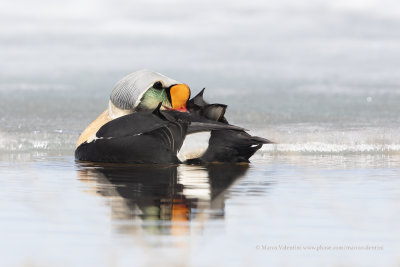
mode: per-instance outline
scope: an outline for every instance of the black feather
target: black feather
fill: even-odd
[[[188,101],[187,106],[190,107],[199,106],[197,107],[202,107],[207,104],[204,100],[203,96],[205,89],[204,87],[197,95],[190,100]]]
[[[75,151],[76,160],[100,162],[131,163],[140,163],[171,164],[180,163],[176,155],[180,149],[187,134],[192,132],[207,131],[218,129],[234,129],[241,130],[242,128],[210,120],[206,118],[191,114],[175,111],[160,111],[160,105],[152,112],[138,112],[123,116],[109,122],[102,126],[96,134],[97,139],[90,142],[84,142]]]
[[[203,164],[213,162],[249,162],[249,158],[258,150],[262,147],[263,144],[268,144],[273,142],[261,137],[252,136],[245,132],[245,129],[216,129],[211,132],[211,136],[209,141],[209,145],[205,153],[200,158],[191,159],[186,161],[187,164]],[[188,101],[188,109],[192,114],[210,120],[216,121],[223,124],[229,125],[224,115],[226,111],[227,106],[222,104],[208,104],[203,97],[204,89],[192,99]]]

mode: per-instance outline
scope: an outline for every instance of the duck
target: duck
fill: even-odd
[[[114,163],[147,164],[205,164],[215,162],[249,162],[249,158],[264,144],[272,143],[267,139],[249,135],[244,128],[229,124],[224,116],[227,106],[222,104],[208,104],[203,98],[204,89],[190,100],[191,91],[189,86],[156,72],[148,70],[140,70],[126,76],[116,83],[112,88],[107,108],[92,122],[87,126],[78,139],[75,151],[75,159],[79,161]],[[211,132],[208,148],[201,156],[195,158],[182,160],[177,156],[187,136],[201,132]]]

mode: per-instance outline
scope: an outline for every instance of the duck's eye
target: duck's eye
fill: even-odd
[[[159,81],[158,81],[153,84],[153,88],[161,90],[162,88],[163,90],[163,86],[161,82]]]

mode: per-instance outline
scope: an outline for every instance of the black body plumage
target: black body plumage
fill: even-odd
[[[75,152],[75,159],[83,161],[120,163],[149,164],[176,164],[181,163],[177,157],[177,154],[182,145],[185,138],[188,133],[194,133],[204,131],[210,131],[218,129],[233,130],[241,131],[243,129],[239,127],[210,120],[204,117],[194,114],[175,111],[160,111],[161,104],[152,112],[138,112],[123,116],[109,122],[104,125],[97,131],[95,140],[89,142],[85,142],[78,146]]]
[[[185,138],[190,121],[175,120],[172,116],[169,119],[162,115],[158,107],[153,113],[145,112],[132,113],[121,117],[111,121],[102,126],[96,134],[96,139],[91,142],[84,142],[75,150],[75,158],[82,161],[126,163],[168,164],[181,163],[176,155],[181,146]]]

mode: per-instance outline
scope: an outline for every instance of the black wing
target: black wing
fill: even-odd
[[[189,121],[176,121],[173,117],[169,118],[165,117],[160,111],[159,106],[153,113],[141,112],[134,113],[121,117],[109,122],[99,129],[96,135],[98,138],[90,142],[84,142],[76,149],[75,154],[76,159],[84,161],[103,162],[128,163],[165,164],[171,164],[180,163],[176,155],[182,144],[185,138]]]
[[[96,134],[96,138],[106,138],[111,137],[113,138],[127,136],[137,135],[153,131],[160,128],[167,127],[170,122],[156,113],[142,112],[136,112],[131,114],[120,117],[109,122],[104,125],[100,128]]]
[[[240,130],[244,131],[247,129],[233,125],[215,120],[209,118],[195,113],[190,112],[181,112],[175,111],[169,110],[171,111],[162,111],[163,115],[168,118],[173,117],[170,120],[190,122],[188,129],[187,134],[216,130]],[[215,104],[218,105],[220,104]]]

